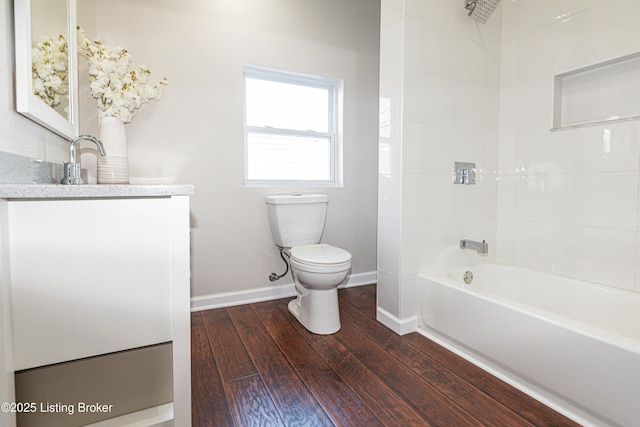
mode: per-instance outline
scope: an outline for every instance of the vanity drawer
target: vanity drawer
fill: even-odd
[[[171,341],[172,337],[172,282],[171,199],[159,198],[36,200],[11,201],[8,208],[9,222],[10,267],[14,357],[15,371]]]

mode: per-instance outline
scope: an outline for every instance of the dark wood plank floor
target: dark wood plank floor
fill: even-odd
[[[192,384],[193,426],[355,426],[577,426],[573,422],[417,333],[400,337],[375,320],[375,285],[339,290],[342,329],[334,335],[321,336],[308,333],[287,310],[288,299],[192,313]]]

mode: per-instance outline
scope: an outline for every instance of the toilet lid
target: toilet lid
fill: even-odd
[[[350,262],[352,256],[348,251],[325,244],[316,244],[312,245],[296,246],[291,249],[291,256],[292,260],[305,264],[316,265],[324,265],[341,264]]]

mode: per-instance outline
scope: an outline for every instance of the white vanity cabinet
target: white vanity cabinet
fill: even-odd
[[[0,186],[0,197],[3,201],[3,222],[7,230],[1,234],[8,256],[8,269],[11,342],[4,345],[13,350],[13,371],[19,371],[171,342],[173,402],[155,410],[154,419],[159,423],[172,419],[175,426],[190,426],[190,340],[189,195],[194,191],[191,186],[25,186]]]
[[[15,201],[9,204],[10,240],[11,255],[10,259],[14,364],[16,371],[170,341],[172,337],[171,306],[172,289],[171,270],[171,198],[142,198],[136,199],[53,200]]]

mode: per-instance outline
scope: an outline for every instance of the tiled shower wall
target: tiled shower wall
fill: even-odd
[[[465,15],[464,1],[418,0],[382,0],[381,34],[378,265],[378,306],[402,320],[416,314],[416,278],[419,272],[433,272],[447,267],[447,263],[503,262],[640,292],[640,214],[638,209],[640,164],[640,122],[631,121],[552,131],[553,76],[640,51],[640,4],[632,0],[504,0],[485,25],[477,24]],[[452,185],[453,161],[477,162],[480,178],[476,186]],[[491,253],[487,258],[457,248],[460,238],[487,239]]]
[[[418,273],[424,270],[441,268],[445,259],[460,258],[460,262],[470,263],[495,259],[497,190],[496,175],[497,163],[500,51],[500,13],[498,9],[487,25],[478,25],[466,15],[463,2],[434,0],[382,0],[381,39],[381,107],[379,173],[378,282],[378,305],[395,317],[406,318],[415,314],[417,297],[415,286]],[[454,185],[452,175],[454,161],[475,162],[478,170],[477,184],[472,186]],[[473,252],[459,250],[459,240],[464,238],[485,239],[490,245],[490,257],[480,257]]]
[[[640,292],[640,216],[638,211],[640,159],[640,121],[636,120],[552,131],[553,76],[631,54],[640,52],[640,26],[636,23],[640,13],[640,3],[632,0],[521,0],[502,2],[503,29],[501,62],[498,219],[497,261]]]

